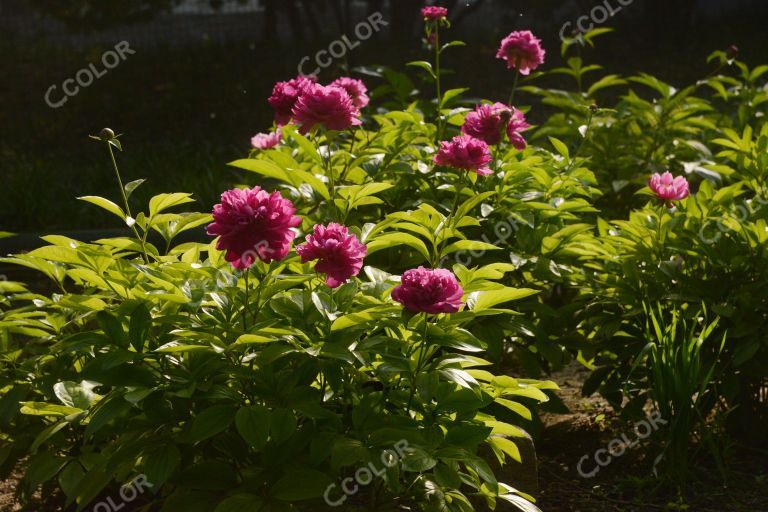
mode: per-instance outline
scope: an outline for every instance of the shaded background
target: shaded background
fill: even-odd
[[[194,191],[201,211],[209,210],[222,189],[244,178],[224,164],[247,153],[252,134],[269,129],[272,114],[266,100],[275,81],[295,77],[301,57],[314,55],[345,34],[353,41],[355,25],[378,11],[389,25],[320,73],[320,81],[327,82],[357,66],[383,64],[402,71],[409,60],[430,58],[421,41],[420,0],[0,0],[0,191],[0,231],[51,231],[80,228],[115,227],[115,219],[74,198],[83,194],[119,198],[105,147],[87,138],[106,125],[121,133],[125,152],[118,157],[124,179],[149,178],[136,194],[137,205],[156,192]],[[735,43],[741,50],[740,58],[752,66],[768,62],[768,1],[752,0],[622,0],[627,5],[603,25],[617,30],[598,39],[598,49],[585,51],[585,58],[618,73],[649,72],[680,87],[707,74],[706,55]],[[563,24],[590,12],[597,4],[618,8],[620,0],[440,0],[451,12],[451,37],[467,41],[468,47],[449,50],[444,64],[456,72],[447,78],[448,87],[470,86],[472,96],[495,99],[507,96],[512,76],[494,56],[499,40],[514,29],[532,29],[548,49],[546,69],[559,65],[559,33]],[[51,85],[59,86],[52,98],[61,99],[61,83],[92,63],[102,70],[101,54],[126,40],[135,53],[58,108],[50,108],[43,98]],[[548,113],[540,108],[529,115],[535,123]],[[365,79],[371,89],[380,84],[374,78]]]

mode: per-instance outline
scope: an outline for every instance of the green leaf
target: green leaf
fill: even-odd
[[[35,489],[40,485],[53,478],[68,462],[69,458],[55,456],[52,452],[42,452],[29,460],[25,477],[31,489]]]
[[[234,407],[227,405],[218,405],[206,409],[196,416],[193,422],[189,435],[190,442],[194,443],[199,442],[214,436],[228,428],[235,417],[236,411]]]
[[[105,210],[115,215],[125,222],[126,219],[126,213],[116,204],[110,200],[102,197],[96,196],[83,196],[76,199],[80,200],[85,201],[100,207]]]
[[[174,443],[170,441],[166,441],[150,451],[144,458],[144,472],[147,482],[150,483],[155,491],[159,490],[168,480],[173,474],[179,466],[181,462],[181,453]]]
[[[292,502],[301,501],[322,497],[328,486],[332,484],[333,480],[326,474],[315,470],[296,470],[288,473],[275,483],[275,484],[270,490],[271,496],[282,501]]]
[[[81,510],[98,496],[112,480],[113,476],[112,472],[107,470],[106,463],[101,463],[91,468],[82,479],[74,491],[76,496],[75,500],[78,506],[78,510]]]
[[[492,308],[499,304],[520,299],[537,294],[540,291],[526,288],[518,288],[504,287],[506,288],[472,292],[467,296],[467,306],[473,311],[477,312]]]
[[[418,67],[427,71],[432,78],[436,80],[436,75],[434,71],[431,63],[427,61],[413,61],[408,63],[407,62],[407,66]]]
[[[176,206],[194,201],[189,193],[172,193],[168,194],[160,194],[150,199],[149,206],[149,213],[150,217],[153,217],[161,212],[173,207]]]
[[[287,170],[282,168],[269,160],[257,159],[240,159],[227,164],[235,167],[259,174],[263,176],[281,181],[297,187],[303,183],[307,183],[326,200],[330,200],[330,194],[327,187],[321,180],[311,173],[298,169]]]
[[[297,420],[293,412],[288,409],[279,408],[272,411],[270,426],[271,439],[276,443],[279,444],[291,437],[296,430],[297,426]]]
[[[553,137],[549,137],[550,142],[551,142],[559,154],[565,158],[566,160],[570,160],[569,151],[567,145],[558,139]]]
[[[129,331],[129,341],[131,345],[138,353],[142,352],[145,343],[149,336],[149,332],[152,322],[152,318],[147,306],[143,303],[136,307],[130,316]]]
[[[241,436],[255,449],[261,449],[267,442],[269,437],[271,417],[269,409],[260,405],[255,405],[248,407],[243,407],[238,410],[235,419],[236,427]]]
[[[309,157],[316,163],[322,166],[323,164],[323,160],[315,145],[304,136],[299,133],[296,126],[290,124],[282,127],[282,131],[285,138],[292,140],[302,149],[303,155]]]
[[[466,251],[479,251],[500,250],[500,248],[492,244],[484,242],[472,240],[459,240],[453,243],[452,243],[444,248],[443,253],[445,255],[461,250]]]
[[[156,349],[155,352],[164,353],[194,352],[212,352],[213,350],[210,346],[204,345],[190,345],[182,344],[178,342],[174,341],[175,342],[170,342]]]
[[[388,317],[392,317],[397,310],[390,307],[384,308],[373,308],[368,310],[341,316],[334,320],[331,327],[332,331],[337,331],[355,327],[366,329],[370,328],[371,325]]]
[[[264,504],[261,498],[252,494],[241,493],[229,497],[220,502],[213,512],[257,512],[261,510]]]
[[[55,394],[64,405],[70,407],[83,410],[89,409],[91,405],[103,397],[92,390],[99,384],[86,381],[78,383],[70,381],[63,381],[54,385],[53,389]]]
[[[64,417],[83,412],[83,410],[72,407],[40,402],[21,402],[22,406],[20,410],[21,414],[39,416]]]
[[[510,457],[517,462],[522,463],[520,452],[516,444],[512,441],[503,437],[490,437],[488,442],[494,449],[499,450]]]
[[[406,245],[416,250],[428,261],[430,260],[429,251],[423,241],[413,235],[406,233],[387,233],[378,236],[372,241],[367,244],[367,254],[370,255],[380,250],[402,245]]]
[[[35,453],[40,446],[41,446],[49,439],[69,424],[68,421],[63,420],[49,426],[38,434],[29,448],[29,453]]]
[[[453,47],[462,47],[467,46],[465,42],[458,40],[454,40],[443,45],[440,50],[441,53],[447,49]]]
[[[124,413],[130,409],[130,405],[121,395],[113,395],[106,399],[99,401],[97,405],[89,412],[90,419],[86,428],[85,437],[88,438],[98,431],[101,427],[118,418]]]
[[[74,460],[68,463],[65,468],[60,471],[58,477],[58,481],[61,488],[70,503],[75,499],[75,491],[78,485],[80,485],[85,475],[85,471],[80,463]]]
[[[96,318],[107,337],[113,342],[119,346],[125,346],[128,341],[127,337],[123,329],[122,323],[113,315],[105,311],[99,311],[96,316]]]
[[[139,179],[130,182],[125,185],[124,189],[126,193],[126,197],[130,197],[133,192],[134,191],[142,184],[147,180],[143,179]]]
[[[444,92],[441,100],[440,107],[442,108],[449,104],[452,100],[456,98],[465,92],[469,90],[468,88],[458,88],[454,89],[451,89]]]
[[[274,163],[270,161],[262,159],[239,159],[228,164],[228,165],[259,174],[266,177],[276,179],[284,182],[291,183],[291,180],[286,171]]]
[[[526,407],[520,403],[505,399],[501,398],[496,398],[495,401],[497,403],[504,406],[510,410],[516,413],[522,417],[528,420],[532,420],[532,414],[530,410]]]
[[[539,402],[545,402],[549,401],[549,397],[539,389],[535,387],[522,387],[515,389],[508,389],[504,390],[503,395],[505,396],[509,395],[520,396],[530,398]]]
[[[255,334],[245,334],[238,337],[235,343],[238,344],[257,344],[270,343],[278,340],[273,336],[266,336]]]

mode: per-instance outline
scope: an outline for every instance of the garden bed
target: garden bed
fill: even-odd
[[[599,28],[565,38],[560,49],[567,66],[544,71],[547,51],[531,30],[514,30],[501,41],[495,56],[510,80],[508,102],[473,99],[443,66],[465,43],[451,40],[447,8],[423,7],[425,60],[409,61],[406,72],[376,66],[324,83],[310,75],[277,82],[268,101],[274,113],[273,127],[252,137],[249,155],[228,163],[238,182],[204,207],[192,191],[141,196],[145,179],[123,180],[123,136],[106,127],[90,138],[101,147],[117,192],[114,198],[82,194],[78,205],[106,213],[121,229],[113,233],[44,235],[39,246],[0,258],[0,263],[24,269],[0,281],[0,472],[23,505],[38,509],[136,508],[144,512],[471,511],[645,510],[759,510],[764,506],[765,452],[757,449],[766,437],[768,364],[768,65],[749,68],[734,47],[711,54],[709,76],[680,89],[642,72],[622,78],[586,61],[583,47],[609,31]],[[571,89],[547,88],[546,75],[569,77]],[[543,122],[533,127],[528,113],[549,108]]]

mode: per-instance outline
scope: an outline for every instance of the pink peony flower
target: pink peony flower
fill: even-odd
[[[251,138],[251,144],[253,148],[263,150],[270,149],[278,145],[282,140],[282,134],[280,130],[276,130],[275,132],[267,133],[261,133],[257,134]]]
[[[347,77],[341,77],[330,84],[330,86],[339,87],[346,91],[352,99],[353,103],[358,109],[363,108],[368,105],[370,100],[367,94],[367,88],[364,83],[360,80]]]
[[[648,180],[648,185],[658,198],[664,201],[670,202],[676,200],[682,200],[689,196],[689,185],[685,177],[682,176],[674,177],[668,170],[661,175],[655,172]]]
[[[422,17],[426,20],[434,21],[438,21],[442,20],[446,18],[448,14],[448,9],[443,7],[435,6],[425,6],[421,10]]]
[[[350,127],[362,124],[359,118],[359,111],[355,106],[351,97],[344,88],[311,84],[298,99],[292,111],[294,119],[301,124],[299,131],[303,134],[307,133],[315,126],[319,124],[330,130],[344,130]]]
[[[421,266],[419,268],[406,271],[402,276],[400,285],[396,286],[391,293],[392,298],[411,311],[433,314],[444,313],[456,313],[464,303],[461,299],[464,292],[453,273],[445,269],[427,269]]]
[[[270,194],[257,186],[252,189],[234,189],[224,192],[221,196],[221,203],[214,206],[213,211],[214,222],[207,226],[207,234],[220,237],[217,243],[217,249],[226,251],[225,259],[238,269],[245,269],[254,263],[257,258],[267,263],[284,258],[290,249],[290,245],[295,236],[295,232],[291,228],[298,226],[301,222],[300,217],[294,215],[295,209],[290,201],[284,198],[276,191]]]
[[[482,104],[477,106],[474,112],[469,113],[465,118],[465,122],[461,129],[462,132],[467,135],[483,141],[490,145],[495,145],[500,143],[502,136],[502,130],[505,126],[511,117],[512,111],[508,106],[498,102],[492,105]]]
[[[525,149],[527,145],[525,138],[519,133],[532,127],[527,122],[524,115],[521,111],[514,109],[511,117],[507,126],[507,134],[511,143],[517,150],[521,151]]]
[[[277,82],[268,101],[275,111],[275,120],[278,125],[284,125],[290,122],[292,114],[292,110],[298,99],[303,93],[308,86],[315,83],[314,77],[308,76],[299,76],[296,78],[282,82]]]
[[[366,245],[362,244],[354,234],[350,234],[345,226],[331,222],[327,227],[322,225],[314,225],[313,234],[309,234],[306,238],[306,242],[296,247],[296,251],[303,263],[313,260],[319,260],[315,267],[316,271],[326,274],[326,284],[331,288],[335,288],[347,281],[350,277],[358,274],[362,266],[364,257],[367,251]]]
[[[501,41],[501,45],[497,53],[497,58],[507,61],[508,69],[517,68],[522,75],[528,75],[530,71],[534,70],[544,62],[545,51],[541,46],[541,41],[537,38],[529,31],[514,31]]]
[[[493,173],[486,165],[491,162],[492,158],[488,145],[483,141],[467,135],[460,135],[455,137],[450,141],[443,141],[437,154],[434,158],[434,162],[438,165],[473,171],[482,177]]]

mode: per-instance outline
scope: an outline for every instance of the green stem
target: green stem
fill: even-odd
[[[435,49],[435,70],[436,80],[437,102],[437,119],[438,123],[437,140],[438,142],[442,140],[444,128],[441,110],[442,99],[441,76],[441,66],[440,59],[441,53],[440,49],[439,28],[439,22],[435,22],[435,39],[434,43]]]
[[[351,163],[353,159],[352,151],[353,151],[355,140],[355,136],[354,131],[350,131],[352,138],[350,144],[349,157],[345,163],[342,171],[339,178],[339,184],[343,184],[345,178],[351,166]]]
[[[428,314],[424,312],[424,328],[422,336],[421,345],[418,349],[418,354],[416,367],[411,382],[411,386],[406,414],[410,413],[412,404],[416,389],[418,376],[421,370],[422,364],[428,348],[427,343],[428,321]]]
[[[569,162],[568,166],[565,168],[564,173],[569,172],[575,163],[576,159],[579,155],[587,138],[589,135],[594,114],[594,113],[590,107],[586,126],[587,126],[586,130]]]
[[[149,261],[144,240],[140,235],[135,225],[135,219],[131,212],[128,200],[115,158],[111,143],[107,141],[107,145],[115,173],[123,200],[126,215],[132,219],[133,223],[130,227],[131,227],[135,235],[141,246],[143,259],[147,264]]]
[[[663,201],[659,208],[657,227],[657,240],[659,244],[659,253],[658,255],[660,263],[662,261],[664,252],[664,244],[663,237],[662,224],[664,213],[666,209],[666,206]]]
[[[329,179],[331,205],[333,213],[333,220],[337,221],[339,216],[337,206],[335,202],[336,196],[335,178],[333,174],[332,159],[332,146],[333,138],[327,135],[326,134],[327,148],[327,155],[324,159],[326,166],[326,173]]]
[[[261,303],[261,297],[264,286],[265,287],[272,275],[272,271],[273,263],[271,262],[268,267],[266,272],[260,276],[259,283],[257,287],[255,303],[255,309],[253,315],[253,320],[254,326],[257,321],[258,314],[259,314],[262,306]]]
[[[244,334],[248,332],[248,326],[247,328],[248,319],[249,291],[249,270],[247,267],[244,272],[244,277],[245,291],[243,307],[242,315],[243,321],[243,330]]]
[[[441,239],[438,243],[438,251],[432,266],[435,268],[442,257],[442,253],[445,248],[445,245],[448,239],[449,234],[444,232],[452,230],[460,199],[465,183],[466,176],[468,171],[463,171],[459,178],[456,188],[454,202],[451,211],[446,219],[445,223],[440,232],[442,235]]]
[[[508,102],[508,106],[512,106],[517,87],[518,87],[519,78],[520,74],[516,64],[515,71],[515,75],[511,92]]]

